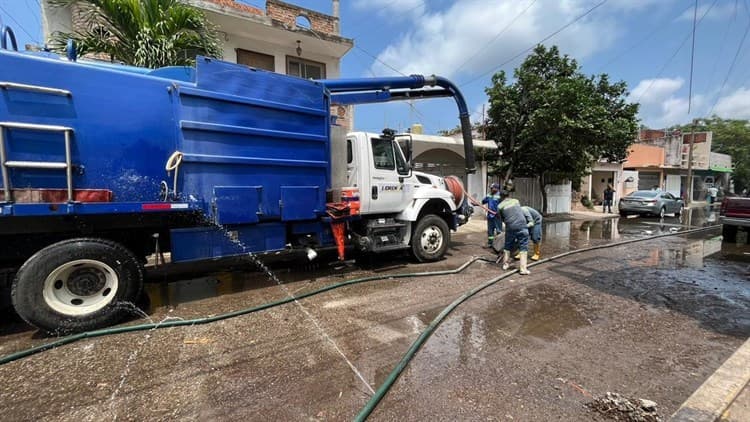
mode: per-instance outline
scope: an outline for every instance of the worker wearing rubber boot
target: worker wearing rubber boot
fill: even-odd
[[[502,233],[502,224],[496,215],[501,198],[499,192],[499,186],[497,183],[493,183],[490,187],[490,194],[485,197],[482,201],[482,204],[486,204],[488,210],[487,215],[487,225],[488,247],[492,248],[496,232],[498,234]]]
[[[527,268],[528,247],[529,239],[529,227],[533,227],[533,220],[525,214],[518,199],[510,198],[508,192],[504,191],[501,194],[502,200],[498,206],[498,216],[505,225],[506,232],[504,248],[501,256],[498,261],[502,260],[502,266],[503,270],[507,270],[510,265],[510,253],[516,243],[520,251],[519,273],[525,275],[530,273]]]
[[[527,219],[533,221],[533,227],[529,227],[530,237],[534,247],[534,252],[530,259],[537,262],[540,258],[540,252],[542,236],[542,223],[543,219],[541,213],[529,206],[522,206],[522,210],[523,210]],[[520,253],[514,258],[516,259],[520,259]]]

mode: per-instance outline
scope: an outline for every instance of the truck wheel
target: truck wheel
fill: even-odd
[[[733,243],[736,242],[737,234],[738,229],[737,226],[733,226],[724,224],[723,226],[722,224],[722,232],[723,240],[727,242]]]
[[[440,217],[436,215],[427,215],[420,219],[417,223],[412,240],[412,251],[417,260],[421,262],[431,262],[441,259],[447,249],[450,242],[450,232],[447,223]]]
[[[143,270],[134,255],[118,243],[97,238],[79,238],[67,240],[48,246],[29,258],[19,270],[12,286],[11,297],[16,312],[28,323],[52,334],[66,334],[99,328],[116,323],[131,312],[122,302],[133,302],[138,299],[143,283]]]

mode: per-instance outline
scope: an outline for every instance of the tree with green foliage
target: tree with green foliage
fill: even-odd
[[[64,51],[69,39],[74,39],[79,55],[92,54],[105,55],[111,60],[142,67],[153,68],[175,65],[193,65],[197,54],[212,57],[221,57],[221,44],[214,27],[206,18],[202,11],[179,0],[52,0],[52,4],[57,7],[72,7],[80,15],[73,32],[57,32],[51,35],[50,44],[53,50]]]
[[[557,47],[547,48],[539,44],[514,73],[514,80],[510,84],[503,70],[492,77],[492,86],[485,89],[490,101],[488,128],[488,137],[497,141],[501,156],[495,166],[506,180],[515,176],[539,176],[546,209],[545,185],[564,180],[576,180],[587,175],[593,162],[600,159],[615,162],[626,159],[629,145],[635,140],[638,128],[637,118],[638,105],[626,102],[627,87],[625,82],[610,83],[607,74],[588,77],[582,73],[576,60],[560,53]]]
[[[740,192],[744,189],[750,190],[750,123],[748,120],[730,119],[723,119],[716,116],[709,118],[701,119],[699,124],[695,128],[696,131],[712,131],[712,151],[730,155],[734,166],[734,170],[731,176],[734,183],[735,192]],[[689,134],[693,129],[692,125],[685,125],[680,128],[683,134]]]

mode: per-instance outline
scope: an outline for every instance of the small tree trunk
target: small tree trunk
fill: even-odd
[[[544,173],[539,176],[539,181],[540,189],[542,196],[542,208],[541,212],[543,215],[547,215],[548,211],[547,194],[545,188],[546,184],[545,175]]]

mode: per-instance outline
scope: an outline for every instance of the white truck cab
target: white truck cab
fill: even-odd
[[[347,159],[346,177],[348,185],[359,189],[361,219],[352,226],[353,240],[360,250],[374,252],[411,248],[414,255],[419,261],[434,261],[442,258],[450,242],[450,232],[467,221],[472,207],[466,207],[463,192],[451,192],[447,189],[443,178],[413,171],[411,167],[411,139],[409,135],[396,135],[392,130],[384,130],[382,134],[359,132],[349,133],[346,137]]]

